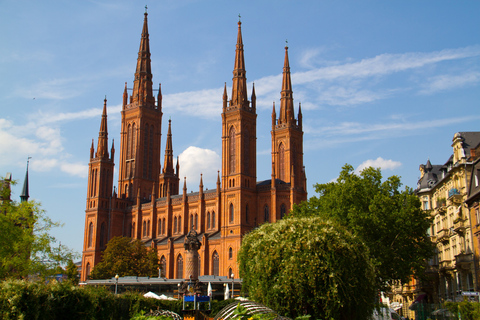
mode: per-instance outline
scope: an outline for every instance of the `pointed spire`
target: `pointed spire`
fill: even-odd
[[[91,160],[94,156],[94,139],[92,139],[92,142],[90,150],[90,158]]]
[[[234,69],[233,74],[232,97],[232,105],[234,106],[243,107],[247,106],[247,103],[246,76],[244,57],[243,43],[241,29],[241,23],[239,20],[238,25],[238,31],[236,49]]]
[[[226,110],[228,101],[227,88],[226,81],[224,86],[223,101],[223,112],[227,111]]]
[[[256,98],[255,89],[255,85],[253,82],[253,85],[251,99],[252,108],[255,110],[256,108]]]
[[[125,108],[128,103],[128,97],[127,86],[127,82],[125,82],[125,86],[123,96],[123,109],[125,109]]]
[[[276,121],[276,117],[275,102],[273,102],[272,118],[272,130],[275,129]]]
[[[221,185],[220,179],[220,175],[219,172],[221,171],[218,171],[217,176],[217,190],[219,193]]]
[[[99,133],[96,158],[97,157],[102,158],[107,158],[109,157],[108,150],[108,139],[107,118],[107,105],[106,107],[107,101],[106,96],[105,96],[103,109],[101,123]]]
[[[203,182],[203,175],[201,172],[200,182],[200,186],[199,184],[200,189],[203,189],[203,185],[204,187]]]
[[[162,107],[162,100],[163,98],[161,88],[161,83],[159,83],[159,87],[158,91],[159,91],[157,98],[157,105],[158,109],[161,109]]]
[[[110,154],[110,158],[113,162],[115,152],[114,143],[114,139],[112,139],[112,145]]]
[[[186,177],[184,177],[184,188],[183,186],[184,195],[186,195],[187,187],[186,181]]]
[[[25,178],[23,186],[22,192],[20,195],[21,202],[25,202],[28,201],[29,197],[29,180],[28,175],[29,159],[31,159],[31,157],[28,157],[27,160],[27,164]]]
[[[175,174],[178,179],[179,173],[179,167],[180,169],[179,160],[179,156],[177,156],[176,168],[176,172]]]
[[[433,167],[432,166],[430,160],[428,159],[426,164],[425,169],[427,172],[431,171]]]
[[[133,102],[143,106],[154,107],[153,87],[152,79],[150,51],[149,44],[148,23],[147,18],[148,14],[145,11],[144,17],[144,21],[141,38],[137,61],[133,91]]]
[[[288,53],[288,46],[285,46],[285,57],[283,71],[281,98],[280,114],[279,123],[291,123],[294,119],[293,102],[293,96],[291,78],[289,62]]]
[[[172,142],[171,123],[171,119],[169,119],[169,123],[167,137],[165,153],[165,157],[164,164],[163,173],[174,174],[173,161],[173,153]]]
[[[298,127],[299,125],[300,129],[302,129],[303,123],[302,124],[303,120],[303,117],[301,109],[301,103],[299,103],[299,108],[298,115],[297,120],[298,118]]]

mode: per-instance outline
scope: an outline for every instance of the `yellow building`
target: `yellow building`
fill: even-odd
[[[453,153],[444,165],[432,165],[428,159],[426,165],[420,165],[421,176],[418,182],[416,192],[422,203],[422,208],[429,211],[433,219],[429,232],[431,239],[436,245],[436,253],[428,263],[427,272],[432,281],[418,288],[423,291],[424,297],[429,303],[440,303],[447,300],[462,300],[462,292],[475,290],[475,283],[478,282],[475,275],[473,238],[472,237],[472,222],[466,202],[468,196],[472,170],[474,150],[480,143],[480,132],[459,132],[454,135],[452,142]]]

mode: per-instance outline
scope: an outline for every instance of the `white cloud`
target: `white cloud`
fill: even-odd
[[[425,94],[430,94],[435,93],[439,91],[449,90],[466,86],[472,84],[478,83],[480,80],[480,72],[470,72],[459,75],[441,75],[437,76],[427,79],[427,83],[422,86],[424,88],[418,93]]]
[[[401,166],[402,165],[400,162],[396,161],[383,159],[382,157],[378,157],[378,158],[373,160],[371,159],[367,160],[362,163],[355,169],[355,173],[358,174],[366,168],[369,167],[379,168],[382,170],[393,170]]]
[[[214,151],[208,149],[204,149],[192,146],[190,146],[179,155],[180,171],[180,177],[187,177],[187,188],[190,190],[198,190],[198,186],[200,181],[200,174],[203,174],[203,181],[205,186],[209,185],[213,187],[217,180],[218,170],[221,170],[221,160],[219,155]],[[182,185],[182,180],[181,182],[180,188]]]

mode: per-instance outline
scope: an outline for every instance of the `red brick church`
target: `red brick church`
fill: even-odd
[[[256,181],[256,99],[254,87],[248,99],[241,22],[239,22],[231,94],[228,98],[226,83],[223,95],[222,122],[222,168],[218,175],[216,189],[204,190],[201,176],[198,191],[187,193],[186,179],[180,180],[180,169],[178,158],[175,165],[172,143],[171,124],[169,119],[165,147],[163,167],[161,166],[162,100],[161,87],[156,98],[153,91],[147,17],[145,13],[133,87],[130,95],[126,85],[123,93],[118,190],[113,187],[115,149],[113,141],[110,149],[108,143],[107,116],[105,99],[96,150],[93,141],[90,152],[84,240],[82,263],[82,281],[86,280],[91,271],[99,261],[109,239],[116,236],[122,236],[140,239],[148,246],[157,248],[163,275],[168,278],[184,279],[184,263],[185,257],[184,238],[191,229],[195,230],[202,245],[199,251],[199,275],[227,276],[233,273],[238,276],[237,255],[243,235],[264,222],[274,222],[284,217],[291,209],[293,205],[307,199],[305,168],[303,164],[303,137],[301,105],[295,115],[287,46],[285,50],[279,117],[273,105],[271,134],[272,144],[272,171],[270,180]]]

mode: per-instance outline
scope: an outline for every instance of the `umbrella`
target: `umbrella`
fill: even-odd
[[[150,291],[148,293],[144,294],[144,297],[149,298],[161,299],[161,297],[154,293]]]
[[[212,297],[213,292],[212,291],[211,283],[209,281],[207,289],[207,295],[211,297]]]
[[[230,292],[228,284],[226,284],[225,289],[224,298],[225,300],[229,299]]]

